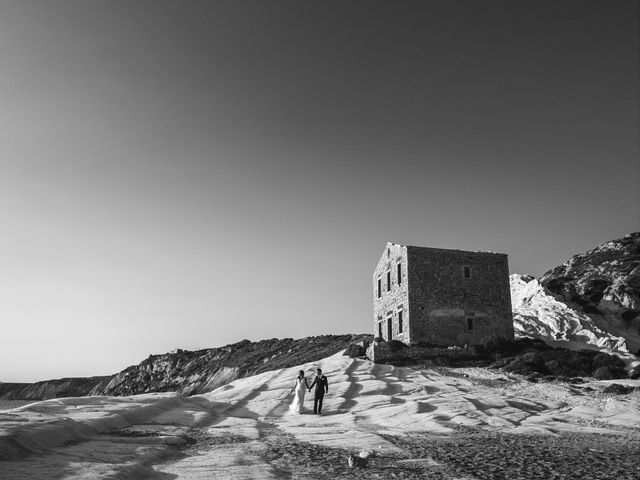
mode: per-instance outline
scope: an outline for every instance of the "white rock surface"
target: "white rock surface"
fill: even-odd
[[[612,400],[583,392],[577,396],[573,385],[525,382],[485,369],[462,369],[470,378],[442,375],[430,370],[400,368],[334,355],[321,361],[241,379],[206,394],[186,398],[175,394],[150,394],[128,397],[91,397],[48,400],[0,412],[0,452],[3,479],[93,478],[125,479],[141,478],[216,479],[278,478],[260,456],[266,447],[261,440],[268,434],[292,435],[299,440],[353,451],[374,450],[382,455],[395,455],[397,448],[385,440],[381,434],[398,435],[414,432],[449,433],[451,423],[508,432],[552,435],[562,431],[589,431],[610,432],[608,426],[638,427],[640,420],[640,397],[632,395]],[[329,379],[329,391],[322,416],[290,413],[287,408],[292,398],[292,384],[299,368],[311,373],[320,366]],[[175,446],[183,443],[185,435],[201,439],[199,448],[183,450],[184,456],[177,456]],[[216,442],[217,437],[241,436],[246,439],[241,443]],[[123,428],[154,435],[150,436],[123,435]],[[486,380],[504,377],[498,386],[488,386]],[[598,390],[607,382],[584,384]],[[640,381],[615,381],[639,386]],[[306,407],[310,408],[314,398],[307,396]],[[472,381],[480,376],[485,382]]]

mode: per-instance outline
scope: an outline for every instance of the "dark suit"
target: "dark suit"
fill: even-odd
[[[314,406],[314,413],[321,413],[324,394],[328,392],[328,384],[327,377],[323,375],[319,376],[316,376],[313,382],[309,388],[312,389],[315,385]]]

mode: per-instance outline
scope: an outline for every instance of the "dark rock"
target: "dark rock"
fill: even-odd
[[[361,357],[365,356],[366,352],[365,342],[364,341],[360,342],[353,342],[349,344],[345,350],[344,355],[354,358]]]
[[[610,394],[619,395],[623,395],[628,394],[634,391],[634,387],[621,385],[622,384],[616,384],[614,383],[609,385],[604,389],[603,388],[603,393]]]

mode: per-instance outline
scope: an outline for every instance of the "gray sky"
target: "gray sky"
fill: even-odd
[[[425,246],[508,252],[512,272],[540,274],[575,254],[640,228],[638,1],[585,2],[371,1],[78,1],[40,2],[19,0],[0,3],[0,381],[30,381],[54,377],[107,374],[176,347],[198,349],[249,339],[367,331],[371,330],[371,274],[386,241]]]

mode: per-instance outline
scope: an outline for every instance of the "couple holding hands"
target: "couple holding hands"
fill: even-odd
[[[295,413],[302,413],[305,394],[307,389],[310,391],[315,385],[314,406],[314,414],[321,414],[324,394],[328,392],[328,384],[327,377],[322,374],[322,371],[319,367],[316,371],[316,375],[311,385],[308,384],[303,370],[300,370],[294,386],[294,397],[289,409]]]

